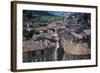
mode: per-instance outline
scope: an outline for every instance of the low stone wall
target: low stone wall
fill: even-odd
[[[91,59],[91,54],[78,55],[69,54],[65,53],[63,57],[63,60],[80,60],[87,59]]]

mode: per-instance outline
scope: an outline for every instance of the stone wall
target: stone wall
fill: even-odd
[[[53,57],[54,53],[54,48],[47,48],[43,50],[38,50],[27,52],[23,52],[23,62],[36,62],[49,61],[54,61],[54,55]]]

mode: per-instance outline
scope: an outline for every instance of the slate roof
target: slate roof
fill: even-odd
[[[47,46],[44,45],[44,44],[41,39],[41,41],[35,41],[31,39],[32,40],[27,40],[23,41],[23,52],[25,52],[37,50],[46,49],[46,47],[48,48],[53,47],[55,47],[56,44],[52,42],[48,41],[49,45]]]

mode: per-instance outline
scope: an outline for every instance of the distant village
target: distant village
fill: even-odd
[[[63,20],[64,21],[58,21],[52,18],[47,20],[49,21],[46,23],[40,23],[42,24],[46,24],[46,26],[42,26],[37,28],[34,30],[33,31],[32,22],[35,20],[33,19],[28,19],[24,18],[23,23],[23,62],[36,62],[53,61],[69,60],[73,60],[90,59],[91,57],[91,25],[91,20],[89,16],[83,13],[79,13],[81,14],[77,14],[69,16],[65,16]],[[35,30],[35,34],[34,32]]]

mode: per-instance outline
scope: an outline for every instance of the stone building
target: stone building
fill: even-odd
[[[23,29],[29,28],[32,27],[32,20],[27,20],[23,21]]]
[[[63,34],[62,39],[63,43],[62,41],[64,50],[65,53],[64,54],[63,60],[76,60],[89,59],[91,58],[91,54],[90,43],[91,43],[89,39],[91,39],[91,38],[87,36],[90,36],[90,31],[88,30],[86,30],[85,33],[81,34],[78,34],[74,32],[69,32],[71,31],[67,32],[69,31],[65,31]],[[64,33],[68,33],[66,34],[64,34]]]
[[[23,62],[36,62],[49,61],[53,61],[54,59],[54,49],[56,44],[54,43],[49,42],[51,41],[45,40],[44,44],[42,41],[37,41],[29,40],[24,42],[23,43]],[[47,44],[48,45],[45,44],[46,42]]]

